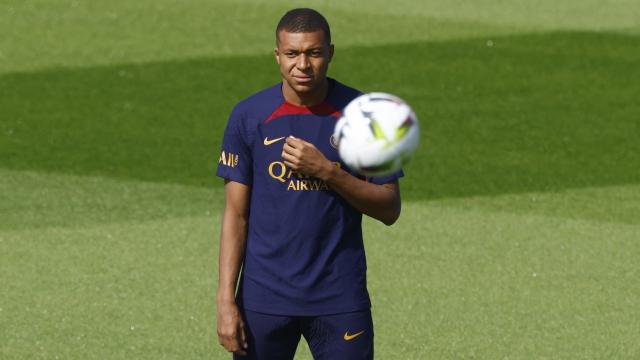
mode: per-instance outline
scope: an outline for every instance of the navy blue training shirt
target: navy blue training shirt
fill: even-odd
[[[329,78],[329,92],[324,103],[311,107],[297,106],[285,101],[280,83],[255,94],[237,104],[231,114],[225,131],[217,173],[220,177],[251,186],[250,211],[245,255],[238,296],[241,306],[252,311],[278,315],[307,316],[341,313],[369,309],[370,301],[366,286],[366,266],[361,227],[362,215],[321,180],[295,173],[285,165],[281,156],[285,138],[290,135],[312,143],[331,161],[357,177],[341,162],[332,137],[334,127],[344,107],[362,93]],[[385,177],[365,179],[378,184],[393,181],[404,174],[398,173]]]

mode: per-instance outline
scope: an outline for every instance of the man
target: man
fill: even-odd
[[[324,17],[313,9],[294,9],[284,15],[277,26],[275,56],[283,82],[261,91],[238,103],[231,113],[225,132],[217,175],[225,179],[225,206],[221,231],[217,304],[217,330],[220,343],[238,359],[293,359],[301,335],[306,338],[315,359],[373,359],[373,328],[366,282],[366,268],[360,220],[363,213],[391,225],[400,215],[399,173],[382,178],[365,178],[351,172],[340,163],[332,133],[341,110],[361,93],[325,76],[334,52],[329,27]]]

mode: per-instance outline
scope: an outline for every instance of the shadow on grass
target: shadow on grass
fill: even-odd
[[[398,94],[411,103],[423,122],[422,145],[407,169],[402,183],[405,200],[565,189],[640,182],[640,66],[640,38],[621,35],[566,32],[435,43],[420,43],[337,50],[330,75],[364,91],[384,91]],[[227,116],[236,101],[279,80],[273,58],[252,56],[77,69],[54,69],[44,72],[0,76],[0,167],[127,178],[205,186],[219,186],[214,174],[220,141]]]

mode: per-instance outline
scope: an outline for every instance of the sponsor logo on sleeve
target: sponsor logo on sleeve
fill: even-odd
[[[229,152],[225,152],[224,149],[221,153],[219,160],[219,164],[220,164],[233,168],[237,167],[239,163],[239,156],[240,155]]]

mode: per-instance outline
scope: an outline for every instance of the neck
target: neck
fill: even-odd
[[[302,106],[308,106],[306,107],[317,105],[323,102],[328,94],[329,86],[329,81],[325,78],[321,86],[311,91],[307,92],[297,92],[285,81],[283,81],[283,87],[282,89],[283,95],[286,101],[292,104]]]

